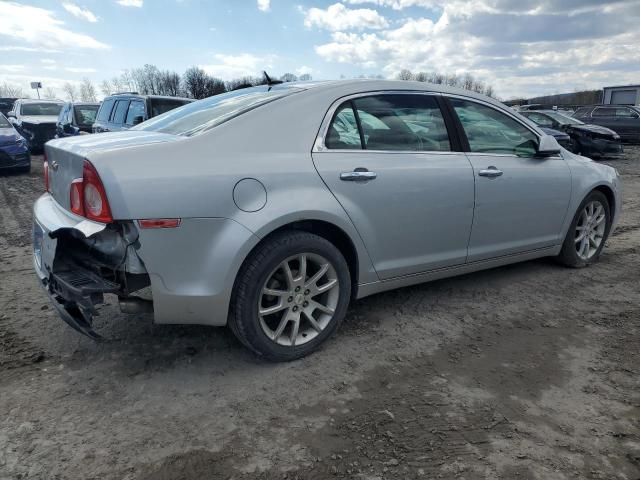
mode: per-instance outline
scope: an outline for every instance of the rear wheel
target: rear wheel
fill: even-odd
[[[229,323],[233,332],[243,344],[259,355],[274,361],[288,361],[308,355],[333,334],[344,318],[350,298],[351,282],[348,266],[343,256],[335,246],[323,238],[306,232],[291,232],[278,234],[260,246],[252,253],[243,266],[236,282]]]
[[[558,257],[559,261],[565,265],[576,268],[584,267],[597,261],[599,258],[610,230],[611,218],[609,202],[604,194],[598,191],[592,191],[581,204],[568,231],[561,251]]]

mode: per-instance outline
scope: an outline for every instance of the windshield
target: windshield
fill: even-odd
[[[97,105],[80,105],[75,107],[75,111],[76,121],[78,125],[84,126],[88,126],[94,123],[99,106]]]
[[[0,114],[0,128],[11,128],[11,124],[8,121],[4,116],[5,115]]]
[[[50,103],[26,103],[21,106],[21,114],[27,116],[57,116],[62,108],[62,104]]]
[[[561,113],[555,112],[545,112],[548,116],[552,118],[556,121],[561,125],[580,125],[585,123],[577,119]]]
[[[292,87],[278,88],[262,86],[233,91],[213,96],[181,107],[170,111],[132,128],[134,130],[153,131],[185,136],[193,136],[206,131],[234,117],[242,114],[252,109],[302,90]]]

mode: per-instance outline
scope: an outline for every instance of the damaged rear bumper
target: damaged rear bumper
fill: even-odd
[[[115,294],[131,303],[136,301],[137,297],[130,297],[131,293],[149,286],[149,278],[143,263],[136,254],[137,231],[132,224],[116,224],[108,225],[90,221],[66,211],[47,193],[36,201],[34,208],[33,241],[34,268],[52,303],[63,320],[77,331],[97,340],[101,337],[92,328],[92,318],[98,314],[96,306],[104,302],[104,294]]]

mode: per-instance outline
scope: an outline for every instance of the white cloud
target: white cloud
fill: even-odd
[[[46,59],[41,59],[41,63],[48,64],[54,64],[57,62],[53,59],[52,59],[44,58]]]
[[[22,41],[28,44],[49,49],[63,48],[68,49],[109,49],[109,45],[101,42],[88,35],[73,32],[60,20],[55,17],[52,11],[41,8],[24,5],[13,2],[0,1],[0,35],[10,36],[14,41]]]
[[[598,88],[613,83],[637,82],[640,72],[640,32],[637,28],[640,12],[637,2],[621,2],[604,5],[594,0],[540,0],[536,5],[516,0],[471,0],[467,2],[436,0],[347,0],[353,4],[370,4],[399,9],[409,6],[438,8],[436,18],[410,18],[374,32],[358,32],[357,26],[334,29],[330,41],[315,46],[316,53],[324,60],[362,67],[394,77],[401,69],[454,74],[470,73],[493,87],[504,98],[516,95],[534,95],[585,88]]]
[[[265,12],[266,12],[270,10],[270,0],[257,0],[257,5],[259,10]]]
[[[0,46],[0,51],[15,51],[28,52],[49,53],[60,53],[60,50],[40,48],[19,46]]]
[[[258,56],[246,53],[235,55],[218,54],[214,55],[215,63],[202,65],[199,66],[211,75],[224,80],[229,80],[240,77],[261,75],[262,71],[272,69],[276,55]]]
[[[295,70],[295,72],[298,76],[306,74],[310,74],[314,71],[313,70],[311,67],[305,66],[301,66]]]
[[[15,64],[11,64],[1,65],[0,63],[0,71],[12,73],[17,72],[23,71],[25,69],[25,65]]]
[[[342,31],[350,29],[380,29],[388,26],[388,21],[375,10],[371,9],[349,9],[339,2],[330,6],[325,10],[313,7],[305,11],[304,25],[307,27],[316,27],[334,31]]]
[[[76,73],[95,73],[96,69],[95,68],[85,67],[66,67],[65,70],[69,72]]]
[[[117,0],[117,3],[122,6],[129,7],[134,7],[141,8],[143,5],[143,0]]]
[[[83,19],[89,22],[94,23],[98,21],[97,17],[89,10],[81,7],[72,3],[66,2],[62,4],[64,9],[75,17]]]

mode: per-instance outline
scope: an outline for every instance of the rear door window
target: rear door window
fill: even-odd
[[[451,147],[447,130],[441,111],[435,98],[430,95],[404,94],[388,94],[356,98],[353,102],[359,117],[366,150],[416,151],[450,151]]]
[[[619,118],[636,118],[639,116],[636,112],[629,108],[625,107],[618,107],[615,109],[616,113],[616,117]]]
[[[126,125],[133,125],[136,117],[142,117],[143,120],[145,113],[144,102],[136,100],[130,103],[127,114],[126,119]]]
[[[125,118],[128,108],[129,104],[129,100],[117,100],[116,104],[112,118],[112,122],[116,124],[124,124]]]
[[[614,117],[616,113],[616,108],[606,107],[599,107],[594,109],[592,113],[592,117]]]
[[[109,120],[115,101],[114,99],[106,99],[102,104],[100,108],[98,113],[97,120],[104,122],[106,122]]]

